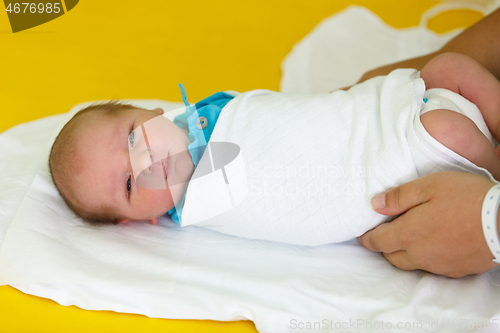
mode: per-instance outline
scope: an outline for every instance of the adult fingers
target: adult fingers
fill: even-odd
[[[371,251],[389,253],[393,253],[404,249],[401,237],[402,230],[401,226],[404,226],[406,216],[402,215],[391,222],[384,223],[358,237],[360,244]]]
[[[414,270],[419,268],[412,260],[404,246],[405,239],[402,236],[402,230],[401,226],[404,225],[406,216],[404,215],[393,221],[382,224],[359,237],[360,244],[371,251],[382,252],[385,257],[390,263],[399,268],[405,270]]]
[[[391,189],[385,192],[378,194],[371,199],[371,204],[374,210],[379,213],[385,215],[398,215],[403,213],[414,207],[426,202],[430,199],[430,191],[428,189],[429,185],[432,184],[432,176],[436,174],[430,174],[432,175],[425,176]]]
[[[407,251],[403,250],[402,250],[391,253],[385,253],[383,254],[388,261],[393,265],[403,270],[415,270],[420,268],[412,261],[412,260]]]

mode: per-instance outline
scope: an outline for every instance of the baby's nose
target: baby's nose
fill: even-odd
[[[152,173],[154,161],[154,155],[152,149],[148,147],[147,149],[150,160],[150,166],[146,169],[144,171],[145,174],[148,175]]]
[[[141,172],[147,173],[151,173],[152,169],[152,165],[154,162],[154,154],[152,150],[148,147],[142,147],[142,149],[136,147],[129,151],[130,160],[132,167],[133,172],[136,178]]]

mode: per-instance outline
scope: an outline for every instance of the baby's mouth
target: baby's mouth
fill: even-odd
[[[169,153],[166,159],[162,160],[164,175],[165,173],[165,180],[166,182],[169,174],[170,164],[171,164],[170,153]],[[168,184],[167,185],[168,187]]]

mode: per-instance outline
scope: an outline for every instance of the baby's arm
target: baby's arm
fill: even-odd
[[[425,65],[421,72],[421,76],[425,83],[427,89],[436,88],[444,88],[455,92],[461,95],[476,105],[481,112],[489,130],[496,140],[500,142],[500,82],[486,69],[473,59],[461,54],[455,53],[444,53],[434,58]]]

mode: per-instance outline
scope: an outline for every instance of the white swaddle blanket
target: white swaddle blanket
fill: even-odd
[[[231,142],[240,146],[248,182],[248,195],[243,201],[220,215],[203,220],[206,209],[199,208],[210,204],[205,186],[213,186],[209,183],[192,182],[188,187],[182,220],[185,225],[202,220],[195,225],[242,237],[276,241],[298,245],[313,246],[345,241],[359,236],[386,220],[386,216],[379,215],[370,207],[370,198],[380,192],[433,172],[449,170],[477,173],[494,180],[488,171],[473,164],[433,139],[425,130],[419,119],[424,103],[425,84],[416,71],[411,69],[398,69],[387,76],[374,78],[345,91],[313,95],[276,93],[264,90],[257,90],[238,95],[223,108],[210,141]],[[492,138],[478,109],[471,103],[462,98],[476,113],[475,121],[491,142]],[[200,163],[210,157],[205,152]]]

